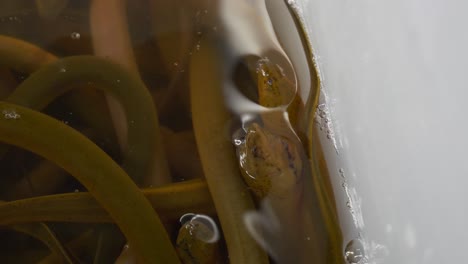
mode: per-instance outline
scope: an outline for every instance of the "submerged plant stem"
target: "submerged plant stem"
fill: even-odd
[[[127,0],[92,0],[90,8],[90,22],[93,46],[95,55],[106,58],[120,65],[141,82],[147,93],[149,93],[148,89],[141,80],[139,74],[129,34],[127,19],[127,9],[126,11]],[[128,115],[127,109],[119,103],[121,101],[112,96],[106,95],[108,105],[120,145],[124,153],[131,151],[133,147],[127,134],[131,132],[129,128],[132,117]],[[156,159],[149,162],[153,165],[149,175],[145,175],[144,179],[146,185],[161,185],[170,182],[169,168],[166,160],[158,128],[151,135],[157,143],[154,150],[157,154]],[[133,87],[127,87],[129,93],[133,92]]]
[[[4,36],[0,35],[0,53],[1,57],[0,61],[0,65],[25,73],[29,73],[34,71],[40,67],[47,64],[57,60],[57,57],[30,43],[16,39],[12,37]]]
[[[340,226],[332,188],[328,188],[325,170],[321,170],[320,165],[324,166],[324,164],[318,164],[323,156],[323,151],[320,145],[318,136],[316,134],[317,130],[314,121],[314,115],[317,109],[320,93],[321,85],[321,79],[318,73],[317,65],[313,62],[313,49],[310,45],[311,41],[305,29],[304,21],[295,9],[291,8],[289,10],[299,31],[300,36],[306,53],[310,55],[307,59],[310,71],[311,83],[310,93],[306,103],[305,109],[307,109],[303,115],[301,124],[304,128],[306,132],[308,140],[307,149],[310,160],[310,166],[312,171],[311,176],[316,195],[326,228],[329,239],[328,244],[330,249],[329,254],[330,263],[342,263],[342,252],[343,238]]]
[[[114,221],[109,214],[96,201],[88,192],[79,192],[44,196],[25,199],[2,203],[0,203],[0,225],[7,225],[19,223],[44,221],[45,222],[58,222],[105,223]],[[166,219],[177,220],[182,215],[188,212],[194,212],[211,215],[215,214],[214,207],[205,181],[197,179],[184,182],[171,184],[159,187],[142,189],[142,193],[150,202],[155,210]]]
[[[49,161],[45,160],[42,161],[29,172],[29,174],[24,177],[14,185],[11,187],[9,187],[5,194],[6,200],[11,200],[22,199],[31,197],[36,196],[46,195],[54,192],[59,186],[63,185],[67,178],[64,171],[56,165]]]
[[[158,149],[156,134],[158,127],[157,115],[151,96],[144,85],[137,76],[130,74],[118,65],[106,60],[91,56],[74,56],[59,60],[41,68],[24,81],[7,99],[7,101],[34,109],[42,109],[53,100],[66,92],[68,88],[74,87],[69,85],[78,82],[89,81],[99,84],[98,86],[118,100],[122,105],[128,118],[128,134],[129,150],[125,153],[123,166],[127,172],[137,183],[141,183],[143,179],[154,166],[167,166],[164,158],[157,157],[160,153],[154,150]],[[157,175],[164,179],[168,175]]]
[[[92,0],[90,8],[90,25],[94,54],[100,57],[107,58],[120,65],[133,74],[138,75],[138,70],[132,48],[128,28],[126,12],[126,0]],[[113,97],[106,96],[108,105],[117,135],[120,147],[124,150],[128,149],[127,134],[127,118],[121,106]]]
[[[89,242],[89,241],[94,238],[95,232],[94,234],[94,230],[88,230],[78,236],[72,240],[66,243],[65,247],[72,252],[76,256],[78,256],[85,251],[86,246],[90,247]],[[52,252],[52,253],[38,262],[37,264],[50,264],[61,263],[61,259],[60,258],[56,253]]]
[[[10,103],[0,102],[0,111],[3,115],[0,119],[0,141],[26,149],[57,163],[61,167],[77,178],[109,213],[127,238],[134,246],[140,260],[144,263],[179,263],[179,259],[159,218],[148,201],[141,193],[138,188],[123,170],[108,156],[102,150],[81,134],[62,123],[38,112]]]
[[[268,257],[252,238],[243,223],[243,214],[250,210],[255,210],[253,200],[240,175],[233,146],[225,134],[225,126],[229,122],[230,116],[223,104],[221,70],[219,59],[215,54],[215,49],[208,42],[203,44],[203,48],[193,56],[190,68],[191,100],[195,135],[206,179],[219,217],[228,248],[230,261],[234,263],[253,264],[268,263]]]
[[[0,65],[6,68],[14,70],[25,74],[29,74],[46,65],[58,61],[57,57],[50,53],[30,43],[11,37],[0,35]],[[70,106],[72,112],[80,117],[86,124],[95,129],[100,133],[101,137],[104,136],[114,142],[115,135],[110,118],[107,112],[103,111],[102,101],[89,91],[80,86],[80,89],[76,89],[71,93],[63,98],[66,103]],[[76,103],[87,101],[86,105]],[[11,91],[5,91],[7,96]]]
[[[73,264],[73,262],[65,249],[57,238],[54,233],[46,224],[42,223],[29,223],[27,224],[17,224],[10,226],[13,230],[24,233],[42,241],[51,251],[54,254],[63,262],[61,263]]]

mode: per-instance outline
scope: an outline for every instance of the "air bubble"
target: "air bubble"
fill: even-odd
[[[191,220],[195,215],[196,214],[191,213],[187,213],[183,215],[179,218],[179,221],[182,225]]]
[[[59,71],[62,73],[65,73],[67,70],[65,68],[61,68]]]
[[[361,241],[357,239],[353,239],[346,245],[344,255],[347,264],[364,264],[365,258],[363,245]]]
[[[173,65],[176,71],[182,73],[186,70],[183,69],[183,65],[176,61],[176,62],[173,63]]]
[[[236,146],[240,146],[243,142],[243,140],[238,139],[234,139],[234,143]]]
[[[206,243],[214,243],[218,241],[220,237],[220,233],[216,223],[212,218],[206,215],[199,214],[187,213],[182,216],[179,220],[189,231],[190,235],[194,236],[198,239]]]
[[[240,146],[245,143],[245,139],[246,133],[243,129],[237,129],[232,135],[232,141],[235,146]]]
[[[16,120],[21,118],[21,115],[17,113],[14,109],[6,109],[2,111],[2,113],[5,119],[9,119]]]
[[[80,33],[76,32],[72,32],[70,36],[73,40],[79,40],[81,36]]]
[[[318,112],[320,117],[323,118],[327,117],[326,116],[326,112],[322,110],[321,110]]]
[[[213,243],[218,241],[219,239],[219,231],[217,226],[213,219],[208,216],[204,215],[195,215],[190,221],[191,225],[193,225],[196,230],[194,230],[196,237],[201,240],[207,243]]]
[[[321,118],[316,114],[314,117],[314,123],[319,124],[321,123]]]
[[[256,196],[261,198],[270,194],[270,191],[278,196],[285,195],[295,180],[293,176],[300,177],[302,168],[302,163],[301,156],[297,147],[294,143],[284,136],[272,133],[257,123],[247,124],[245,137],[237,131],[237,136],[233,136],[233,140],[239,139],[236,149],[237,156],[240,166],[241,173],[247,185]],[[272,185],[272,179],[276,179],[274,185]],[[285,172],[290,170],[291,174]]]

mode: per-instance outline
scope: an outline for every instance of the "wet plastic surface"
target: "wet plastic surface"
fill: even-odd
[[[424,1],[418,0],[374,1],[360,0],[346,1],[296,0],[296,4],[304,13],[321,72],[323,87],[322,101],[325,115],[330,121],[325,123],[321,117],[322,135],[331,171],[332,180],[336,191],[344,239],[343,251],[350,263],[464,263],[468,234],[464,225],[468,216],[466,191],[468,167],[466,156],[468,125],[464,120],[468,111],[466,81],[468,33],[463,28],[467,21],[465,13],[468,3],[451,1]],[[347,242],[358,239],[358,249],[346,247]],[[364,254],[361,258],[353,257],[351,253]]]

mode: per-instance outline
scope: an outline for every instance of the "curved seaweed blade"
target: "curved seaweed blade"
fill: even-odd
[[[11,103],[0,102],[0,111],[3,115],[0,119],[0,141],[26,149],[55,162],[80,181],[115,220],[128,240],[133,244],[140,259],[146,263],[179,263],[179,259],[159,218],[148,201],[141,193],[136,185],[124,171],[106,154],[97,146],[84,136],[61,122],[35,111]]]

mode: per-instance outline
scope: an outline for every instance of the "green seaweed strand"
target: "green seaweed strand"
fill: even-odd
[[[214,200],[215,207],[219,217],[228,248],[230,261],[234,263],[253,264],[268,263],[267,255],[251,237],[243,222],[243,214],[250,210],[256,210],[249,191],[243,182],[239,170],[234,148],[230,141],[225,136],[225,125],[230,121],[230,116],[224,106],[224,99],[222,95],[222,86],[220,60],[215,54],[215,50],[209,41],[205,41],[201,50],[193,55],[190,67],[191,102],[193,115],[193,125],[202,165],[209,188]]]
[[[158,122],[156,111],[151,96],[142,82],[137,76],[129,73],[120,66],[105,59],[89,56],[74,56],[58,60],[39,69],[23,82],[18,87],[6,100],[19,105],[38,110],[42,109],[52,101],[72,88],[71,84],[88,81],[98,84],[97,86],[117,99],[122,105],[127,117],[129,147],[125,152],[123,167],[127,172],[137,183],[141,183],[150,171],[157,171],[153,174],[162,177],[166,177],[167,171],[164,157],[158,144],[160,140],[157,136]]]
[[[109,213],[118,225],[128,240],[134,246],[141,263],[180,263],[176,253],[157,214],[135,184],[121,168],[107,155],[102,150],[83,135],[60,122],[41,113],[16,105],[0,101],[0,141],[26,149],[52,161],[67,171],[83,184],[95,198]]]
[[[24,233],[42,241],[56,256],[60,258],[63,263],[69,264],[73,264],[73,262],[66,250],[56,236],[52,230],[44,223],[29,223],[25,224],[17,224],[10,226],[13,230]]]
[[[30,74],[43,66],[58,60],[56,56],[31,43],[12,37],[0,35],[0,65],[7,68],[26,74]],[[103,105],[99,97],[94,93],[88,89],[81,88],[63,98],[64,100],[76,114],[92,127],[98,130],[100,133],[113,142],[116,140],[114,130],[108,113],[107,105]],[[89,102],[85,107],[80,104],[85,97]],[[3,94],[8,95],[11,91],[2,91]]]
[[[57,57],[30,43],[16,39],[16,38],[5,36],[0,36],[0,54],[1,56],[0,65],[17,70],[24,73],[29,73],[34,71],[41,66],[52,62],[58,59]]]
[[[81,192],[77,193],[69,193],[43,196],[30,198],[8,202],[0,203],[0,225],[8,225],[28,222],[58,222],[103,223],[112,222],[113,220],[109,215],[96,201],[88,192]],[[205,181],[200,179],[193,180],[165,185],[160,187],[146,188],[141,190],[156,211],[166,219],[176,220],[182,215],[188,212],[195,212],[203,214],[214,215],[215,210]]]
[[[321,86],[321,79],[316,68],[317,66],[313,61],[313,49],[311,45],[312,42],[308,34],[303,20],[297,10],[288,5],[289,11],[293,18],[302,42],[304,45],[305,53],[309,55],[307,59],[310,71],[310,75],[312,83],[310,93],[306,103],[307,110],[304,114],[305,127],[308,140],[307,148],[310,158],[310,162],[312,173],[312,179],[316,194],[326,227],[329,239],[328,243],[330,248],[330,263],[343,263],[341,252],[343,242],[343,238],[333,198],[333,193],[329,192],[324,179],[325,175],[322,174],[317,163],[318,155],[317,151],[321,151],[315,142],[318,139],[315,135],[313,117],[318,105]]]

